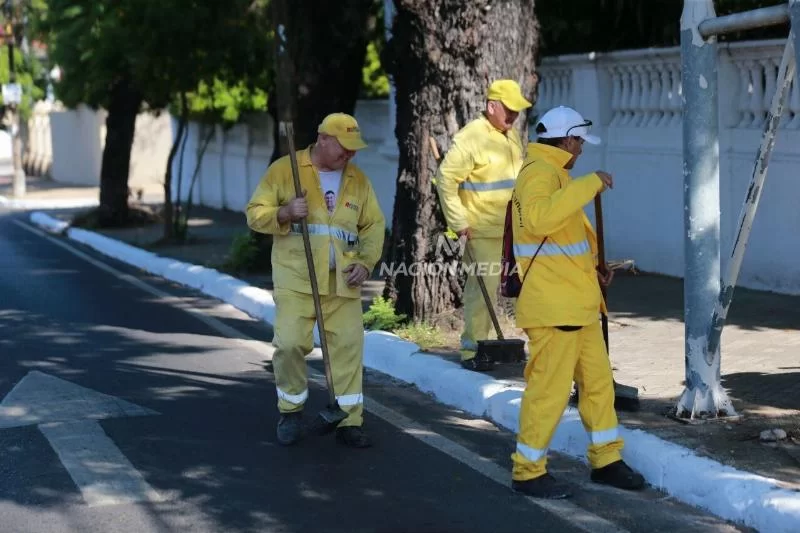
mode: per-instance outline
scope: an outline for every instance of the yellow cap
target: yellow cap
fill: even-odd
[[[354,117],[343,113],[334,113],[325,117],[318,128],[318,132],[335,137],[345,149],[355,151],[366,147],[367,145],[362,138],[358,124]]]
[[[500,100],[506,107],[512,111],[518,112],[533,105],[523,96],[519,84],[513,80],[507,79],[493,81],[489,88],[487,96],[487,100]]]

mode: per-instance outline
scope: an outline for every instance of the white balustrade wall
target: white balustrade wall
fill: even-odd
[[[680,54],[679,47],[565,56],[543,59],[540,71],[540,96],[534,111],[539,115],[558,103],[572,106],[594,122],[593,131],[603,138],[602,146],[584,145],[584,153],[575,168],[574,175],[604,168],[615,177],[615,188],[602,196],[607,257],[617,259],[633,259],[641,270],[682,277],[684,270],[684,220]],[[770,104],[775,90],[778,66],[786,41],[780,40],[719,45],[720,195],[721,248],[723,268],[727,265]],[[740,286],[800,295],[800,193],[800,85],[795,78],[788,99],[738,282]]]
[[[57,109],[57,105],[48,101],[39,101],[34,105],[31,116],[20,128],[23,141],[23,167],[27,175],[34,176],[45,176],[50,174],[53,156],[52,151],[52,144],[50,128],[50,112]]]

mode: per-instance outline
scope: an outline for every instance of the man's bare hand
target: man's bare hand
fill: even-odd
[[[602,188],[601,193],[610,188],[613,188],[613,179],[611,175],[603,171],[598,170],[596,173],[600,178],[603,183],[603,190]]]
[[[296,222],[308,216],[308,204],[306,198],[306,191],[303,191],[303,196],[292,199],[285,205],[280,208],[278,214],[279,223],[292,222]]]
[[[346,282],[348,286],[352,287],[359,286],[366,280],[369,275],[367,268],[359,264],[353,263],[344,268],[343,272],[347,274]]]
[[[601,286],[606,288],[610,286],[614,276],[614,270],[609,268],[606,264],[604,268],[598,267],[597,272],[598,280]]]
[[[459,237],[464,237],[468,240],[470,240],[472,235],[471,228],[468,227],[456,232]]]

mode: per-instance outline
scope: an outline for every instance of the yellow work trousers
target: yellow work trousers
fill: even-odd
[[[349,415],[338,426],[361,426],[363,421],[363,398],[362,389],[364,336],[361,299],[336,296],[336,286],[335,271],[331,271],[329,279],[329,294],[320,297],[335,394],[340,407]],[[316,322],[315,308],[312,295],[277,287],[273,293],[276,309],[273,344],[275,348],[273,364],[278,400],[278,408],[281,413],[301,411],[308,396],[307,369],[305,358],[313,349],[313,329]]]
[[[474,358],[476,354],[478,340],[495,339],[496,333],[489,314],[488,308],[482,293],[476,275],[482,275],[492,306],[496,306],[500,275],[502,248],[502,238],[475,238],[468,241],[468,245],[475,263],[470,262],[465,251],[463,262],[468,274],[463,296],[464,308],[464,329],[461,336],[461,359],[466,360]]]
[[[589,436],[588,459],[592,468],[600,468],[621,459],[623,440],[619,437],[617,417],[614,408],[614,393],[612,373],[599,321],[575,331],[565,331],[550,327],[526,329],[529,338],[530,356],[524,372],[526,387],[522,398],[516,449],[512,456],[513,465],[512,478],[519,481],[533,479],[546,473],[547,449],[568,402],[573,378],[579,389],[579,411],[582,422]]]

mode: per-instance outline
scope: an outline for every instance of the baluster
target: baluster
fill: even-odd
[[[663,64],[659,72],[660,80],[660,93],[658,103],[658,107],[660,111],[660,116],[654,125],[657,127],[662,127],[667,125],[671,120],[670,97],[672,84],[669,64]]]
[[[629,126],[637,126],[640,119],[641,109],[641,95],[642,91],[641,82],[641,71],[640,66],[636,66],[630,66],[629,68],[631,83],[630,106],[631,113],[630,111],[629,119],[626,125]]]
[[[565,70],[565,85],[566,83],[565,105],[574,106],[574,99],[572,79],[572,69]]]
[[[549,110],[549,103],[551,98],[552,90],[551,72],[544,72],[542,76],[539,89],[539,94],[537,104],[537,109],[540,116],[545,113],[548,108]]]
[[[569,91],[567,75],[565,71],[562,69],[559,73],[559,98],[555,105],[568,105],[567,99],[568,91]]]
[[[549,75],[548,73],[542,72],[540,75],[540,80],[536,105],[537,113],[541,116],[548,108],[548,101],[550,90],[549,86],[550,82]]]
[[[625,66],[621,65],[619,67],[622,91],[621,89],[620,106],[620,114],[618,124],[620,126],[624,126],[627,122],[629,118],[629,106],[631,89],[629,72]]]
[[[631,73],[626,65],[620,65],[620,75],[622,86],[622,90],[620,102],[620,118],[619,125],[624,126],[628,123],[631,117],[631,96],[632,92],[631,79]]]
[[[763,95],[764,89],[763,70],[761,62],[757,60],[750,62],[750,76],[752,87],[752,92],[749,104],[749,108],[752,114],[753,118],[752,122],[747,126],[751,128],[758,128],[764,123],[763,110]]]
[[[622,112],[622,75],[619,68],[615,66],[608,67],[608,71],[611,77],[611,121],[608,126],[618,126]]]
[[[673,65],[671,72],[672,85],[671,106],[672,115],[670,125],[675,126],[680,126],[683,121],[683,105],[682,100],[683,96],[682,85],[682,77],[680,67],[679,65]]]
[[[764,110],[762,127],[766,121],[766,116],[771,106],[772,99],[777,87],[777,74],[778,64],[775,58],[766,58],[761,61],[764,73],[765,87],[762,102],[762,109]]]
[[[750,79],[750,71],[749,62],[745,61],[736,61],[735,64],[739,73],[739,82],[737,104],[738,122],[736,128],[745,128],[754,120],[749,108],[749,102],[752,92],[752,83]]]
[[[638,127],[644,127],[649,117],[650,86],[649,82],[648,65],[636,65],[635,69],[637,74],[639,90],[638,109],[639,109],[637,118],[634,124]]]
[[[651,106],[651,99],[652,87],[650,81],[650,75],[651,65],[648,63],[643,65],[637,65],[637,70],[640,83],[640,97],[639,101],[640,115],[637,124],[640,127],[646,127],[652,113]]]
[[[653,127],[657,125],[661,118],[661,105],[662,89],[660,73],[663,71],[664,65],[663,63],[652,64],[648,67],[650,91],[649,96],[649,104],[650,116],[646,124],[647,127]]]
[[[560,69],[554,73],[554,88],[555,86],[553,102],[551,102],[551,107],[556,106],[563,105],[563,97],[565,90],[564,86],[563,73]]]

